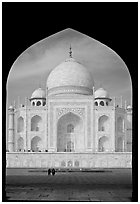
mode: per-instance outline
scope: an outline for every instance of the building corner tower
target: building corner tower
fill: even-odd
[[[14,150],[14,107],[12,106],[10,106],[8,110],[9,112],[8,113],[9,117],[8,132],[8,150],[9,152],[13,152]]]

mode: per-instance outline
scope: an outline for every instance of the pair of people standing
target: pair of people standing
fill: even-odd
[[[48,171],[48,175],[51,175],[51,173],[54,177],[55,173],[55,169],[54,168],[52,169],[49,168]]]

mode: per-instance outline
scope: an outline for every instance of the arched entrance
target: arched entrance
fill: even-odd
[[[24,141],[22,137],[20,137],[17,142],[17,150],[19,151],[23,151],[24,149]]]
[[[117,119],[117,131],[120,132],[124,132],[124,120],[120,117],[118,118]]]
[[[22,132],[24,129],[24,121],[23,117],[19,117],[17,121],[17,132]]]
[[[109,121],[109,117],[105,115],[101,116],[98,120],[98,131],[104,131],[108,132],[108,131],[110,127]]]
[[[109,150],[109,145],[110,147],[109,142],[109,141],[108,137],[104,136],[102,136],[99,140],[99,152],[105,152]]]
[[[40,131],[42,127],[42,118],[40,116],[36,115],[32,117],[31,120],[31,131]]]
[[[123,152],[123,139],[124,138],[120,137],[118,138],[117,139],[117,151],[119,152]]]
[[[36,136],[32,138],[31,143],[31,149],[33,152],[37,152],[42,150],[42,142],[40,137]]]
[[[84,138],[84,131],[83,122],[81,118],[77,115],[73,113],[69,112],[61,117],[58,121],[57,126],[57,151],[60,152],[73,152],[75,151],[77,146],[80,145],[84,145],[82,144],[80,144],[79,137]],[[78,143],[79,140],[79,144]]]

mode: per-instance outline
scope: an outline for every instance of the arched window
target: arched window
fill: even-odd
[[[68,165],[67,163],[68,167],[72,167],[73,165],[72,161],[68,161]]]
[[[98,121],[98,131],[109,131],[109,117],[105,115],[104,115],[100,117]]]
[[[31,140],[31,150],[34,152],[38,152],[42,150],[43,148],[42,142],[40,137],[36,136]]]
[[[35,102],[33,100],[32,105],[35,106]]]
[[[123,150],[123,141],[122,137],[118,137],[120,138],[117,138],[117,152],[122,152]]]
[[[74,164],[76,166],[74,167],[79,167],[79,161],[76,160]]]
[[[24,150],[24,141],[22,137],[20,137],[17,142],[17,150],[20,151]]]
[[[36,115],[37,116],[32,117],[31,122],[31,131],[40,131],[41,129],[42,124],[42,120],[40,116]]]
[[[104,102],[102,100],[100,103],[101,106],[104,106]]]
[[[96,106],[98,106],[98,102],[96,100],[95,105]]]
[[[124,121],[120,116],[117,120],[117,131],[119,132],[123,132],[124,130]]]
[[[39,106],[41,105],[41,102],[39,101],[37,101],[36,105]]]
[[[106,102],[107,107],[108,106],[108,102]]]
[[[65,167],[66,165],[65,161],[62,161],[61,163],[61,167]]]
[[[46,104],[45,100],[43,103],[43,106],[47,105]]]
[[[71,113],[73,112],[68,112],[70,113],[67,113],[61,117],[59,119],[57,123],[57,152],[66,152],[67,150],[67,144],[69,141],[73,142],[74,149],[72,148],[68,148],[73,152],[75,149],[79,139],[78,139],[79,137],[84,138],[84,127],[82,119],[78,115]]]
[[[72,124],[68,124],[67,127],[67,133],[73,133],[74,131],[74,126]]]
[[[23,117],[19,117],[17,123],[17,132],[22,132],[24,129],[24,121]]]
[[[109,151],[109,145],[110,147],[109,143],[109,139],[105,136],[101,137],[99,140],[98,147],[98,151],[101,152]]]

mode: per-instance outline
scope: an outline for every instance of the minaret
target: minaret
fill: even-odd
[[[13,152],[14,150],[14,107],[12,106],[10,106],[8,110],[9,111],[8,115],[9,113],[9,117],[8,132],[8,148],[9,152]]]
[[[102,88],[99,88],[99,89],[95,91],[95,105],[98,106],[108,106],[111,100],[112,100],[109,96],[108,92]]]
[[[132,151],[132,106],[128,105],[130,106],[127,106],[126,112],[127,110],[127,114],[126,118],[127,116],[126,120],[127,119],[126,123],[127,127],[127,131],[126,129],[127,133],[127,151],[130,152]]]

